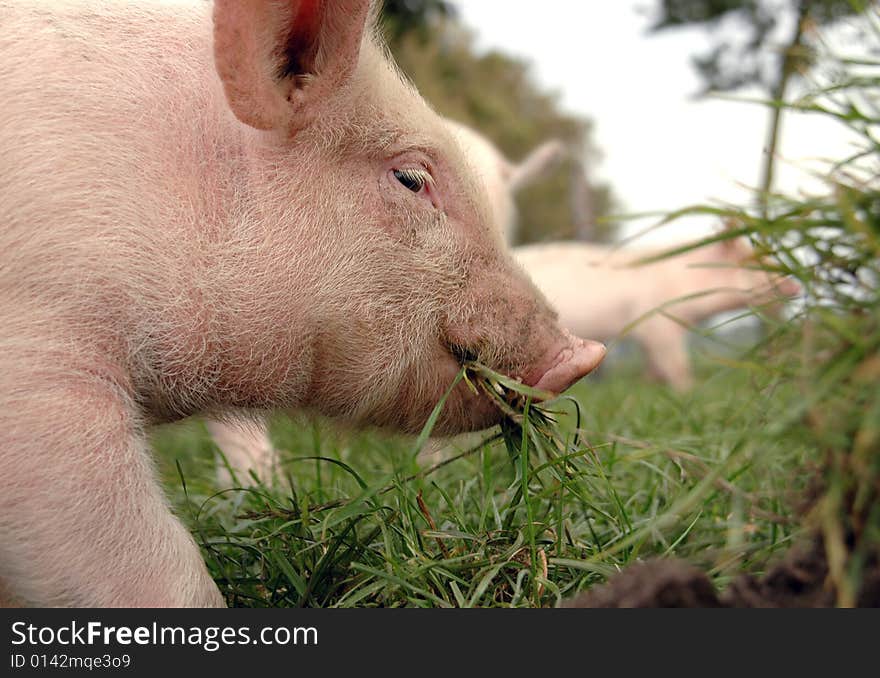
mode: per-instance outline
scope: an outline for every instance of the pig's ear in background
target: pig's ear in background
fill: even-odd
[[[517,192],[539,179],[543,177],[556,168],[566,155],[566,148],[560,140],[550,140],[535,148],[527,157],[514,167],[509,180],[510,191]]]
[[[248,125],[262,130],[285,129],[292,132],[305,127],[318,115],[335,88],[339,87],[352,73],[357,65],[362,37],[370,8],[370,0],[289,0],[282,2],[267,0],[215,0],[213,17],[215,66],[222,82],[229,106],[237,118]]]

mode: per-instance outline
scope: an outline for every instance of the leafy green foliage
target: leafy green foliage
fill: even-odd
[[[710,569],[721,585],[737,571],[760,568],[774,551],[787,545],[792,525],[787,498],[798,485],[785,470],[802,464],[809,442],[781,441],[760,434],[797,394],[772,385],[752,386],[745,374],[727,370],[740,389],[718,375],[699,391],[680,399],[661,387],[633,378],[583,383],[569,399],[542,408],[511,398],[512,416],[500,435],[491,432],[466,443],[458,442],[437,457],[413,457],[411,440],[378,434],[341,432],[329,422],[273,421],[272,436],[283,452],[283,478],[278,486],[216,491],[209,453],[197,460],[178,458],[174,442],[181,439],[207,441],[196,424],[167,428],[156,439],[181,517],[191,525],[211,570],[231,604],[250,606],[547,606],[603,580],[628,563],[653,554],[683,554]],[[744,389],[758,398],[743,406]],[[574,403],[580,406],[580,428]],[[181,484],[177,462],[186,482]]]
[[[426,37],[432,24],[437,20],[443,17],[450,17],[455,15],[454,6],[446,0],[383,0],[381,17],[384,26],[393,41],[399,39],[407,33],[416,32],[422,37]]]
[[[867,56],[856,61],[825,56],[829,72],[837,75],[827,86],[788,106],[837,120],[859,139],[857,151],[829,168],[827,194],[807,198],[771,195],[767,211],[758,216],[747,210],[728,210],[726,217],[742,226],[738,233],[749,235],[760,251],[779,262],[779,270],[797,277],[805,289],[805,303],[789,323],[779,328],[779,336],[796,341],[789,350],[774,350],[760,371],[775,374],[781,382],[799,385],[800,397],[772,426],[772,433],[781,439],[808,436],[819,455],[816,462],[821,470],[814,488],[813,508],[808,523],[821,535],[838,604],[846,606],[856,605],[867,570],[880,564],[880,390],[877,386],[880,381],[880,189],[876,181],[880,167],[880,142],[875,135],[880,121],[880,60]],[[880,14],[869,13],[871,43],[880,45]]]

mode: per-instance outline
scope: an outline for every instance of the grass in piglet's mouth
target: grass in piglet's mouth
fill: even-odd
[[[561,438],[556,428],[558,411],[549,406],[538,404],[553,400],[557,397],[551,393],[525,385],[519,381],[494,371],[487,367],[475,362],[464,364],[464,379],[475,392],[480,392],[491,400],[504,416],[500,425],[507,452],[514,460],[522,451],[524,431],[529,431],[528,443],[563,451],[567,444]],[[580,428],[580,407],[576,400],[568,398],[576,413],[575,432]],[[576,434],[573,443],[577,445]]]

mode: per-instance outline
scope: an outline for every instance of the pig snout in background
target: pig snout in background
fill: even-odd
[[[443,122],[398,75],[370,28],[370,2],[360,0],[329,3],[216,1],[151,4],[5,4],[0,11],[0,89],[5,103],[0,114],[0,346],[0,465],[0,588],[24,604],[49,606],[217,606],[225,604],[192,538],[170,511],[148,450],[146,427],[196,414],[279,408],[311,410],[359,424],[418,431],[467,356],[547,390],[560,391],[600,363],[605,348],[573,337],[557,325],[554,313],[501,246],[488,197]],[[460,385],[451,395],[437,426],[446,434],[486,427],[500,418],[492,404]]]

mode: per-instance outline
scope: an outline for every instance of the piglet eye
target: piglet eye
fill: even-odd
[[[419,193],[430,181],[430,176],[426,171],[413,168],[407,168],[403,169],[397,169],[393,170],[393,174],[397,181],[409,190],[415,193]]]

